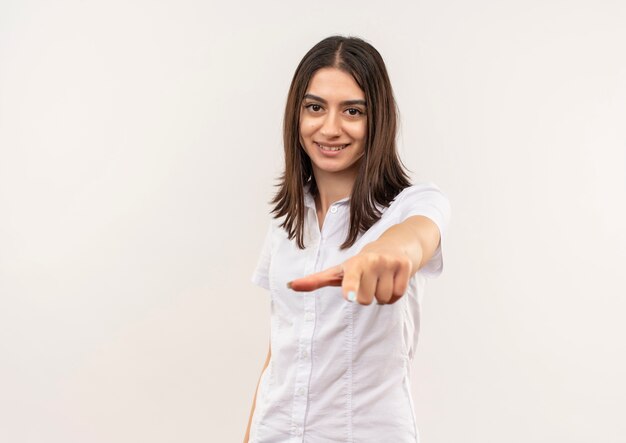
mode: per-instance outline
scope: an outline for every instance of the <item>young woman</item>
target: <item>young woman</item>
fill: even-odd
[[[398,157],[396,146],[396,106],[384,61],[376,49],[360,38],[332,36],[316,44],[303,58],[295,72],[288,95],[284,121],[284,146],[285,164],[263,248],[251,281],[271,292],[271,327],[269,352],[257,388],[244,441],[252,443],[303,442],[414,443],[419,441],[410,387],[409,374],[419,331],[420,307],[426,279],[438,276],[443,269],[442,242],[450,218],[450,202],[437,186],[429,182],[411,184]]]

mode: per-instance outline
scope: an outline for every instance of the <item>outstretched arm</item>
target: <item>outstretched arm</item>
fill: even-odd
[[[412,216],[388,229],[376,240],[364,246],[359,253],[341,264],[323,271],[300,278],[288,283],[289,287],[295,291],[310,291],[326,286],[341,286],[344,298],[349,301],[357,301],[362,304],[369,305],[376,299],[381,305],[395,303],[406,291],[410,278],[433,256],[441,240],[439,229],[435,223],[428,217],[417,215]]]
[[[404,221],[391,227],[382,234],[377,240],[366,245],[360,252],[371,250],[388,249],[393,253],[399,255],[404,254],[411,260],[411,269],[410,276],[417,272],[422,266],[430,260],[438,247],[440,240],[440,234],[439,229],[435,223],[429,218],[424,216],[411,216]]]

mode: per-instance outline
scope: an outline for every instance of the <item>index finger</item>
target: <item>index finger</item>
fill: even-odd
[[[295,291],[304,292],[312,291],[327,286],[341,286],[343,279],[343,269],[341,265],[338,265],[320,272],[308,275],[291,281],[287,283],[287,287]]]

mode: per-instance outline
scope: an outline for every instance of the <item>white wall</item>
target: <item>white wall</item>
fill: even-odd
[[[625,408],[626,212],[626,3],[619,1],[454,1],[389,4],[380,1],[211,3],[203,1],[3,1],[0,5],[0,441],[15,443],[240,442],[269,339],[269,297],[249,282],[266,227],[268,204],[282,163],[281,120],[287,89],[297,63],[313,44],[334,32],[361,36],[375,45],[386,60],[402,115],[401,153],[415,180],[433,180],[448,194],[453,207],[443,275],[429,285],[413,379],[418,422],[424,443],[619,442],[626,436]]]

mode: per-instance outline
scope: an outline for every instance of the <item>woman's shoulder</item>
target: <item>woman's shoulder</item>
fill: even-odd
[[[397,215],[401,220],[411,215],[418,214],[428,214],[433,210],[437,210],[437,212],[450,213],[450,206],[448,198],[438,185],[431,181],[421,181],[410,185],[398,193],[387,210],[388,216],[392,214]]]
[[[421,182],[416,182],[412,184],[401,190],[398,194],[396,198],[409,194],[415,194],[423,192],[434,191],[432,190],[441,192],[441,188],[434,183],[435,182],[429,181],[419,181]]]
[[[425,200],[429,198],[436,198],[445,195],[441,189],[433,181],[420,181],[412,184],[401,190],[396,196],[392,202],[392,204],[397,206],[402,205],[409,204],[416,199]]]
[[[442,233],[447,230],[451,215],[451,206],[450,201],[441,188],[431,181],[425,181],[416,183],[402,190],[394,200],[393,219],[399,222],[406,220],[409,216],[419,215],[428,217],[438,225]]]

